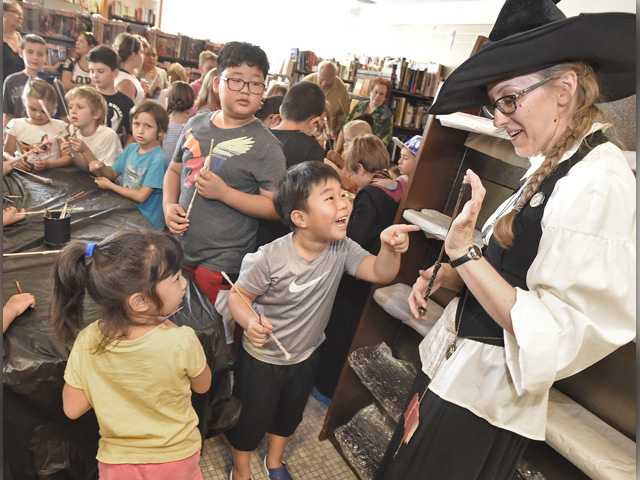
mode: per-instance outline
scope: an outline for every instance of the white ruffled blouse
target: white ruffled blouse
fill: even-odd
[[[449,303],[435,326],[419,345],[423,372],[431,378],[430,389],[443,399],[469,410],[493,425],[535,440],[545,440],[549,390],[554,382],[582,371],[635,338],[636,267],[636,186],[633,174],[621,150],[610,142],[596,147],[558,181],[546,205],[542,220],[542,234],[537,255],[527,273],[528,291],[517,288],[516,301],[511,311],[514,335],[504,332],[504,348],[461,338],[457,339],[457,349],[448,360],[444,353],[454,337],[454,321],[458,298]],[[490,236],[496,217],[509,211],[508,204],[517,197],[517,192],[500,206],[485,225]],[[545,158],[538,156],[530,159],[532,165],[523,178],[529,177]],[[578,145],[564,155],[562,161],[572,157]],[[590,133],[602,128],[602,124],[595,123]]]

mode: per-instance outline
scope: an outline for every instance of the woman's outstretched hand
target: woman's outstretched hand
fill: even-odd
[[[464,207],[457,217],[453,220],[445,241],[445,252],[451,260],[456,259],[467,253],[469,247],[473,245],[474,235],[474,231],[486,192],[480,179],[472,170],[468,169],[462,183],[471,185],[471,199],[465,203]]]

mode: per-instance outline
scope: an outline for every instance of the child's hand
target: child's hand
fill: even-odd
[[[205,171],[203,169],[197,176],[196,180],[197,190],[200,195],[205,198],[215,200],[219,200],[223,198],[228,188],[227,184],[217,175],[209,170]]]
[[[21,294],[15,294],[9,298],[3,309],[9,315],[14,318],[22,314],[27,308],[31,307],[35,307],[36,301],[34,295],[30,293],[23,293]]]
[[[70,146],[71,144],[71,149],[75,152],[82,154],[88,149],[87,145],[81,140],[75,137],[70,137],[69,140]]]
[[[73,157],[74,153],[72,149],[72,145],[69,138],[65,138],[67,139],[61,139],[60,142],[60,149],[62,154],[68,156]]]
[[[273,329],[272,324],[265,317],[261,317],[262,325],[259,323],[258,319],[254,317],[249,324],[246,330],[246,334],[251,344],[259,348],[263,346],[267,341],[269,336]]]
[[[26,217],[25,213],[25,209],[17,210],[16,207],[11,206],[3,209],[3,225],[10,225],[22,220]]]
[[[409,244],[409,237],[408,232],[416,231],[420,230],[420,227],[416,225],[404,224],[395,224],[387,228],[381,233],[380,237],[383,248],[387,248],[393,252],[399,254],[404,253],[408,250]]]
[[[33,166],[35,171],[42,171],[47,169],[49,165],[48,166],[48,162],[40,157],[36,157],[35,161]]]
[[[112,189],[113,185],[114,185],[112,181],[105,177],[96,177],[94,180],[99,189],[109,190]]]
[[[14,165],[14,168],[16,168],[30,172],[33,170],[33,165],[29,162],[26,160],[26,156],[22,156],[24,157],[19,158]]]
[[[165,210],[165,222],[171,233],[181,235],[189,228],[189,221],[186,217],[186,213],[182,206],[176,203],[166,205]]]
[[[98,160],[94,160],[89,163],[89,171],[94,174],[106,165],[102,161]]]

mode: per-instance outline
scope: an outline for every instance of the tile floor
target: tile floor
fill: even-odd
[[[329,441],[318,441],[318,435],[321,429],[327,408],[311,396],[306,407],[303,422],[298,428],[287,450],[285,459],[288,463],[288,467],[291,474],[296,480],[358,480]],[[202,451],[201,468],[205,480],[227,480],[231,464],[231,458],[229,450],[222,435],[206,440]],[[252,460],[253,480],[268,480],[263,471],[262,462],[266,449],[264,440]]]

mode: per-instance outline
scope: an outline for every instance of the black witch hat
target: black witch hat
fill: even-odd
[[[494,82],[537,71],[555,64],[574,61],[584,61],[592,66],[598,78],[603,101],[610,101],[626,97],[635,93],[635,64],[636,60],[635,15],[628,13],[611,13],[583,14],[567,19],[552,0],[506,0],[489,36],[489,41],[475,54],[453,71],[444,83],[429,113],[444,114],[481,106],[489,103],[486,86]]]

